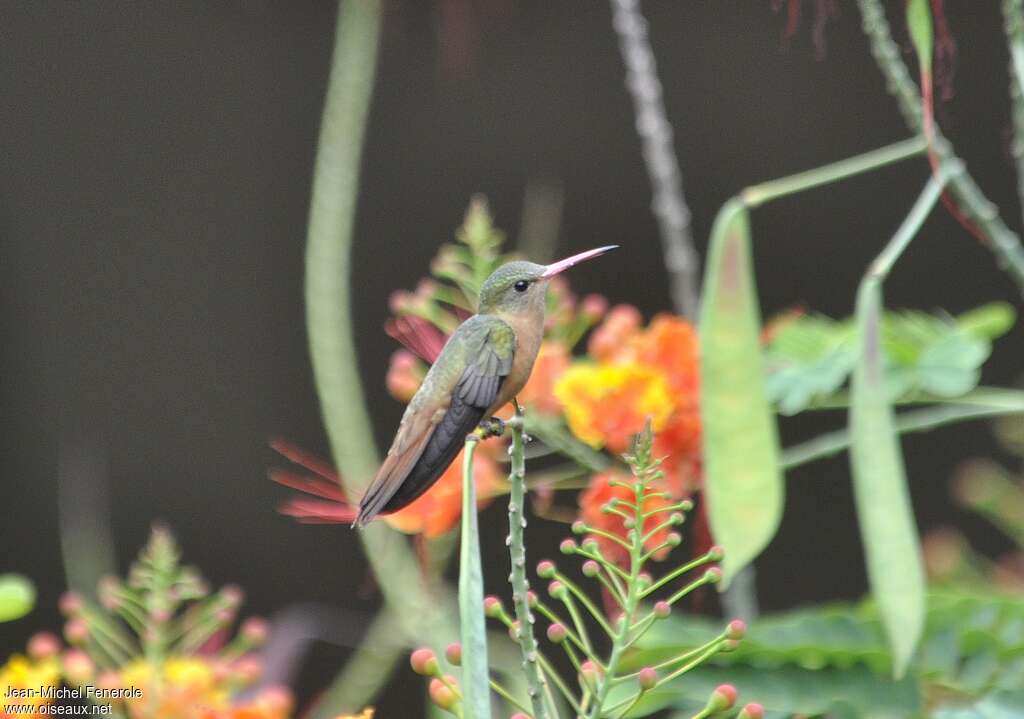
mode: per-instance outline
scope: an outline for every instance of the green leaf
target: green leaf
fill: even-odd
[[[0,575],[0,622],[12,621],[25,615],[33,608],[35,599],[35,590],[31,582],[25,577],[15,574]]]
[[[769,399],[776,404],[779,412],[785,415],[795,415],[814,401],[834,394],[844,385],[855,363],[856,355],[854,337],[849,323],[841,323],[821,315],[810,315],[790,320],[778,330],[771,342],[765,356],[767,376],[766,388]]]
[[[1024,690],[1019,689],[1015,691],[1003,691],[995,692],[969,704],[958,706],[942,707],[928,714],[930,719],[1018,719],[1024,715]]]
[[[1011,304],[1003,302],[993,302],[963,313],[956,318],[957,325],[963,330],[980,339],[992,341],[1006,334],[1012,327],[1016,318],[1016,312]]]
[[[739,200],[732,199],[721,209],[713,227],[705,276],[700,321],[703,438],[705,482],[710,524],[715,541],[724,548],[723,587],[764,549],[778,530],[783,508],[783,482],[778,462],[779,449],[774,412],[767,398],[760,340],[761,321],[752,266],[749,213]]]
[[[918,55],[920,66],[927,71],[931,70],[934,37],[932,19],[929,0],[908,0],[906,7],[906,16],[909,33]]]
[[[486,625],[483,610],[483,583],[478,526],[475,484],[473,477],[473,456],[478,440],[474,437],[466,441],[464,452],[461,541],[458,596],[462,651],[462,688],[464,709],[467,717],[486,719],[490,717],[490,697]]]
[[[884,358],[881,347],[882,303],[880,280],[868,277],[858,293],[857,316],[860,333],[859,361],[853,375],[850,413],[851,447],[850,451],[855,497],[871,590],[878,604],[894,658],[894,676],[899,677],[904,674],[921,634],[925,610],[925,581],[917,532],[911,507],[902,458],[885,381]]]

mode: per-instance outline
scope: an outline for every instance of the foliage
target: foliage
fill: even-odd
[[[12,621],[21,617],[31,611],[35,600],[35,589],[29,580],[21,575],[13,574],[2,574],[0,578],[0,622]]]

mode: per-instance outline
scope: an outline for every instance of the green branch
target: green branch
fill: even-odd
[[[1013,121],[1013,141],[1011,152],[1016,165],[1018,197],[1021,211],[1024,216],[1024,0],[1004,0],[1003,5],[1004,25],[1010,57],[1009,71],[1011,80],[1009,90]]]
[[[307,331],[314,378],[332,454],[348,496],[357,496],[376,471],[378,458],[360,381],[351,310],[351,261],[362,148],[376,70],[381,13],[380,0],[346,0],[340,3],[331,70],[328,81],[313,178],[307,233],[305,290]],[[444,607],[449,604],[428,592],[405,539],[379,522],[359,533],[389,610],[402,623],[405,636],[420,636],[440,649],[455,633]],[[388,676],[387,667],[380,667],[381,682]]]
[[[522,409],[516,404],[515,415],[509,422],[512,437],[510,477],[510,493],[508,509],[509,525],[510,579],[515,616],[518,622],[517,639],[522,651],[522,664],[527,683],[527,688],[535,719],[547,719],[548,713],[544,704],[544,681],[538,666],[538,649],[533,629],[534,621],[529,605],[528,595],[529,585],[526,573],[526,554],[524,532],[527,523],[524,510],[525,499],[525,460],[524,423]]]
[[[902,58],[900,49],[894,41],[880,0],[857,0],[861,13],[864,30],[870,42],[872,54],[885,77],[890,94],[894,96],[906,124],[913,132],[923,132],[923,118],[921,96]],[[985,236],[1001,267],[1013,277],[1020,289],[1024,292],[1024,250],[1017,235],[1010,230],[999,216],[997,207],[987,199],[971,176],[965,171],[951,178],[949,188],[959,205]],[[958,159],[952,146],[936,125],[935,130],[934,153],[941,163]]]

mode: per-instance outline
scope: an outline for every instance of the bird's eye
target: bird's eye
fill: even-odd
[[[513,286],[514,290],[521,293],[526,291],[528,288],[530,283],[525,280],[521,280],[516,282]]]

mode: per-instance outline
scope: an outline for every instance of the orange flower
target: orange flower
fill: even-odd
[[[698,399],[699,377],[699,347],[697,334],[693,326],[681,318],[667,314],[661,314],[654,317],[648,328],[634,338],[633,344],[636,360],[661,370],[666,376],[679,404],[686,406],[696,406]]]
[[[405,350],[398,350],[392,354],[386,378],[386,384],[388,391],[394,398],[404,402],[409,402],[421,385],[426,373],[425,369],[415,355]]]
[[[555,383],[570,364],[570,356],[568,350],[561,344],[545,341],[541,346],[528,382],[517,396],[521,404],[540,414],[555,415],[560,413],[561,406],[554,394]]]
[[[651,368],[636,363],[614,364],[601,364],[577,363],[564,372],[554,388],[555,395],[564,407],[567,421],[572,432],[583,441],[594,447],[606,446],[610,451],[618,453],[627,449],[633,436],[642,430],[647,419],[651,419],[653,429],[658,433],[664,427],[674,407],[668,383],[662,374]]]
[[[591,357],[603,361],[610,360],[621,354],[624,348],[628,346],[629,340],[637,333],[642,322],[642,317],[638,309],[630,305],[618,305],[610,310],[603,321],[593,332],[588,343],[588,352]]]
[[[604,512],[600,509],[612,498],[630,502],[634,501],[634,492],[628,485],[634,480],[628,473],[618,470],[610,470],[596,475],[591,479],[587,488],[579,495],[580,519],[588,525],[612,534],[627,541],[627,532],[622,516],[609,512]],[[628,563],[629,556],[625,549],[615,542],[599,535],[593,535],[603,555],[610,560],[622,566]],[[644,500],[643,511],[648,512],[669,506],[671,502],[660,496],[649,496]],[[645,548],[649,551],[663,543],[671,530],[664,527],[645,542]],[[648,532],[668,518],[664,512],[648,517],[644,522],[643,531]],[[670,549],[666,547],[654,555],[654,559],[663,559]],[[617,482],[625,482],[626,486],[610,484],[613,480]]]

